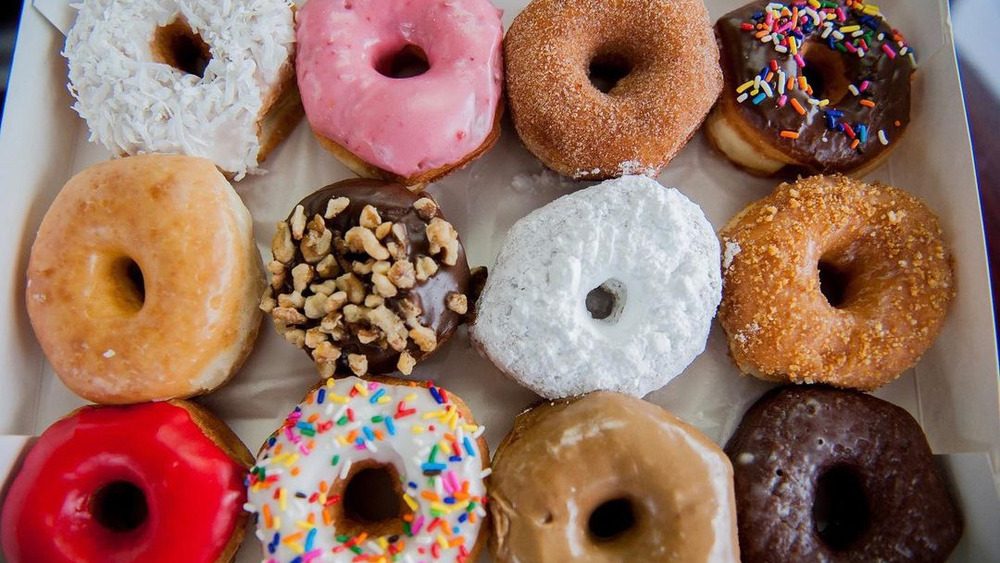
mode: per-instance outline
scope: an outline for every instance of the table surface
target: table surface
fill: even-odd
[[[998,290],[1000,271],[1000,92],[994,91],[979,70],[963,61],[962,42],[959,42],[958,54],[963,88],[973,146],[987,240],[988,258],[994,284],[993,294],[995,311],[1000,303],[1000,294]],[[21,0],[0,2],[0,87],[0,120],[2,120],[2,109],[17,20]],[[996,0],[950,0],[954,11],[965,4],[975,4],[976,9],[983,5],[988,6],[983,17],[995,18],[1000,11],[985,3]],[[959,18],[953,21],[955,37],[959,37],[968,32],[963,27],[968,20]],[[987,72],[1000,72],[999,63]]]

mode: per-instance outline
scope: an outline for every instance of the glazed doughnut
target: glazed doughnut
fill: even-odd
[[[703,351],[721,293],[718,238],[699,207],[675,189],[667,188],[644,176],[626,176],[566,195],[519,220],[508,232],[477,306],[477,316],[469,332],[476,347],[505,373],[547,399],[566,397],[601,389],[641,396],[661,387],[677,375]]]
[[[431,196],[414,194],[402,186],[377,180],[355,179],[335,183],[310,194],[295,207],[287,221],[279,222],[272,246],[271,285],[261,300],[261,308],[272,316],[276,330],[296,346],[305,350],[316,363],[321,376],[383,374],[397,370],[409,376],[415,363],[441,346],[466,319],[470,273],[463,247],[453,226],[445,220]]]
[[[484,479],[490,472],[487,444],[469,409],[460,398],[429,382],[423,384],[382,377],[363,380],[353,376],[338,380],[330,379],[313,389],[263,445],[249,479],[249,509],[257,515],[257,534],[268,562],[312,561],[322,553],[322,561],[448,561],[474,563],[487,535]]]
[[[388,11],[381,3],[337,0],[312,0],[298,12],[296,34],[299,46],[296,63],[299,87],[309,123],[321,144],[356,174],[414,186],[422,185],[470,162],[493,146],[499,135],[502,76],[501,45],[503,30],[499,11],[487,0],[459,0],[397,3]]]
[[[293,129],[303,113],[293,76],[294,32],[292,5],[288,0],[257,0],[253,2],[191,2],[179,0],[84,0],[77,5],[76,22],[68,33],[63,54],[68,59],[70,91],[77,100],[73,107],[87,122],[92,138],[116,154],[169,153],[206,157],[237,179],[256,171],[258,165]]]
[[[739,557],[731,464],[717,445],[667,411],[642,400],[610,392],[595,392],[568,402],[544,403],[517,417],[512,430],[497,449],[488,502],[494,530],[489,548],[498,562],[537,561],[642,561],[737,562]]]
[[[707,120],[706,131],[711,142],[734,163],[757,175],[770,175],[787,166],[809,173],[845,172],[859,177],[882,162],[896,145],[909,120],[911,76],[916,66],[913,50],[899,32],[886,23],[877,7],[859,0],[836,0],[818,5],[801,2],[753,2],[720,18],[715,27],[720,47],[725,86],[717,104]]]
[[[821,383],[870,391],[888,382],[913,365],[938,334],[955,294],[951,255],[936,216],[921,200],[899,189],[875,183],[867,184],[841,176],[817,176],[778,186],[770,196],[752,203],[737,215],[719,232],[725,246],[723,261],[723,298],[717,315],[729,341],[730,355],[740,370],[768,381]]]
[[[185,561],[230,562],[243,539],[249,516],[242,509],[246,496],[244,481],[254,457],[225,424],[203,408],[183,400],[125,406],[85,406],[52,425],[42,434],[27,455],[5,498],[2,515],[2,547],[7,562],[100,563],[111,561]]]
[[[962,519],[937,468],[926,438],[917,423],[905,410],[869,395],[817,386],[788,386],[771,391],[750,408],[725,448],[734,467],[740,543],[744,562],[831,561],[944,562],[962,535]]]
[[[693,135],[719,95],[722,83],[718,52],[706,7],[701,0],[619,0],[613,3],[588,0],[533,0],[514,20],[504,41],[505,74],[509,108],[517,131],[525,146],[548,167],[571,178],[597,180],[632,174],[656,176]]]
[[[255,305],[265,285],[260,256],[255,245],[250,214],[230,184],[208,159],[173,155],[139,155],[96,164],[75,175],[62,189],[43,219],[31,251],[27,274],[26,305],[33,329],[55,373],[75,394],[97,403],[129,403],[187,397],[211,391],[226,382],[238,370],[253,346],[262,315]]]

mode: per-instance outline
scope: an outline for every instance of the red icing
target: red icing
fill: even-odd
[[[2,509],[2,546],[9,563],[30,562],[215,562],[233,532],[246,497],[244,482],[247,471],[206,437],[183,408],[167,403],[149,403],[122,407],[87,407],[49,427],[39,438],[11,486]],[[144,493],[149,512],[145,520],[131,531],[112,531],[96,520],[92,511],[92,496],[105,485],[117,481],[129,481]]]

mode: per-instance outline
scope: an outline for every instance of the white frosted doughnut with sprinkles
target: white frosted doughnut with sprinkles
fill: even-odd
[[[311,391],[264,444],[249,477],[247,511],[257,514],[257,537],[262,542],[265,563],[294,563],[356,561],[417,563],[443,561],[474,562],[486,536],[484,479],[489,473],[489,453],[480,427],[461,399],[428,382],[418,383],[382,377],[365,379],[350,377],[338,380],[330,379]]]

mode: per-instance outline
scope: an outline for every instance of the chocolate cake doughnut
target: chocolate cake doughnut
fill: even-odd
[[[354,179],[334,183],[307,196],[294,209],[286,221],[279,222],[272,244],[273,261],[268,264],[272,282],[262,299],[261,308],[272,316],[276,330],[315,360],[321,376],[383,374],[397,370],[408,376],[416,362],[439,347],[466,318],[470,273],[464,250],[454,228],[444,218],[431,196],[414,194],[401,185],[376,180]]]
[[[962,534],[962,521],[935,463],[920,425],[903,409],[867,394],[818,386],[787,386],[769,392],[751,407],[725,448],[734,466],[740,546],[744,562],[829,561],[833,562],[882,561],[945,561]]]

